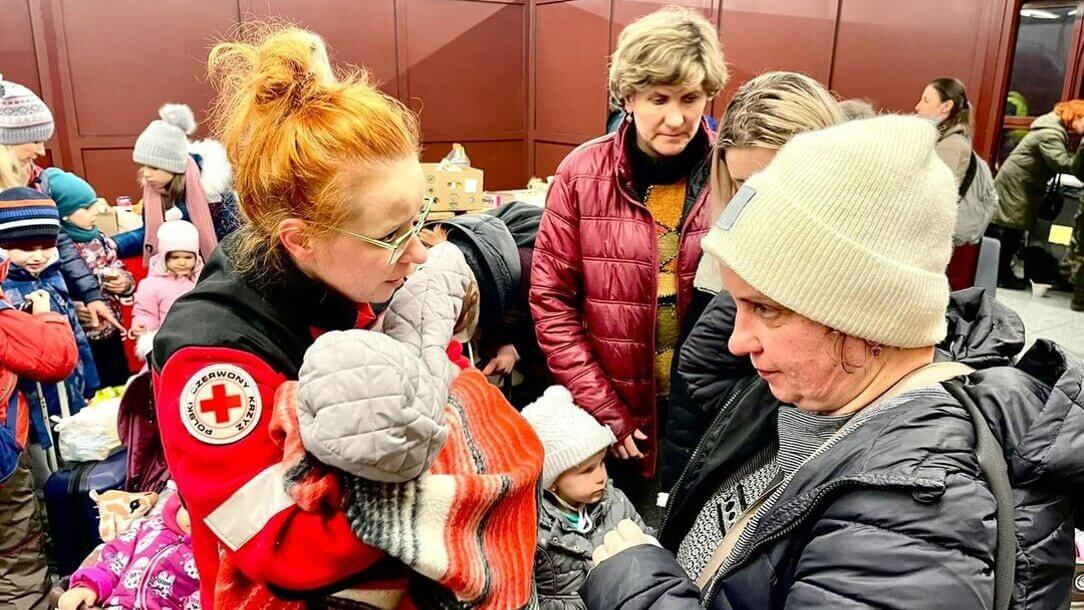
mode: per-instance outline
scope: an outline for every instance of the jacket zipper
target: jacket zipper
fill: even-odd
[[[666,508],[658,530],[660,537],[665,530],[673,505],[673,492],[679,489],[692,465],[699,456],[706,441],[707,433],[717,425],[720,419],[738,399],[745,395],[746,391],[752,382],[747,378],[739,381],[738,385],[724,404],[718,411],[698,443],[686,464],[681,474],[671,489]]]
[[[136,594],[135,599],[138,608],[143,608],[145,609],[150,607],[145,598],[147,584],[152,573],[152,570],[166,553],[180,546],[182,542],[175,542],[162,548],[153,555],[148,563],[144,573],[141,578]]]
[[[800,516],[775,533],[760,540],[755,540],[742,550],[737,558],[724,562],[725,568],[719,571],[710,581],[701,598],[701,604],[702,608],[708,608],[717,592],[716,590],[720,582],[735,571],[758,549],[785,536],[805,522],[828,492],[849,485],[861,486],[861,484],[853,481],[842,480],[827,484],[818,491],[808,509]],[[800,465],[799,470],[807,464],[825,453],[836,444],[870,421],[873,416],[857,422],[850,428],[833,437]],[[784,486],[790,482],[785,480]]]

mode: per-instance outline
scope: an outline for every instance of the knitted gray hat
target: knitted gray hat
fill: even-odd
[[[192,110],[185,104],[166,104],[159,109],[160,120],[152,121],[137,139],[133,152],[133,162],[177,174],[184,174],[187,165],[189,142],[187,136],[195,131],[196,123]]]
[[[542,442],[545,454],[542,477],[542,487],[547,490],[562,473],[574,467],[615,443],[616,439],[610,428],[598,422],[588,413],[575,404],[569,391],[562,386],[551,386],[533,403],[524,408],[521,414],[528,422]]]
[[[0,77],[0,145],[17,145],[48,140],[54,133],[54,121],[50,110],[42,100],[24,85],[4,80]]]

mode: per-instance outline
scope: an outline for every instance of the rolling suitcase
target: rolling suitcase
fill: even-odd
[[[87,556],[101,541],[98,531],[98,517],[96,503],[88,496],[91,489],[100,492],[110,489],[121,489],[125,486],[127,455],[124,449],[102,461],[74,463],[52,474],[47,481],[44,490],[49,530],[58,572],[64,577],[73,573]]]

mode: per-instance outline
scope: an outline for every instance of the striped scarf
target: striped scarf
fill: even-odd
[[[537,481],[542,468],[543,446],[523,418],[507,402],[501,393],[476,369],[466,369],[452,383],[446,414],[449,436],[429,471],[417,479],[403,483],[375,482],[328,469],[305,454],[296,433],[285,433],[284,456],[290,493],[305,510],[323,510],[340,505],[337,496],[345,497],[345,511],[359,540],[380,549],[409,567],[414,574],[408,589],[410,600],[416,607],[430,609],[509,609],[533,607],[533,565],[537,518]],[[289,413],[289,402],[296,404],[296,385],[293,400],[276,400],[275,419],[296,418],[296,407]],[[273,425],[273,435],[291,426]]]

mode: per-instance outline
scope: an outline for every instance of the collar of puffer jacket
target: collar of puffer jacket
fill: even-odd
[[[595,528],[603,527],[614,499],[613,480],[608,480],[602,498],[597,502],[586,507],[586,512],[595,526],[589,532],[579,532],[563,515],[557,501],[549,491],[543,491],[543,497],[539,504],[539,519],[540,529],[548,532],[546,542],[560,546],[571,552],[577,552],[576,547],[585,539],[589,540],[593,536]],[[593,549],[586,546],[581,546],[579,551],[589,556]]]
[[[616,134],[611,134],[614,154],[614,160],[616,164],[618,188],[624,190],[627,196],[638,201],[633,176],[634,172],[631,152],[629,149],[630,131],[635,128],[631,122],[623,122]],[[689,182],[688,196],[695,197],[705,185],[710,168],[707,167],[715,141],[716,135],[711,129],[706,119],[702,117],[697,136],[690,142],[688,146],[699,146],[702,153],[700,157],[703,161],[695,166]]]

